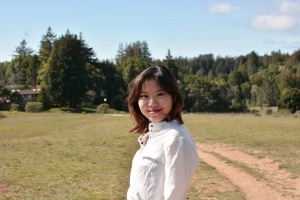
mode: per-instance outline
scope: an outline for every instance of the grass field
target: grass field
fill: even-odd
[[[137,142],[137,135],[127,133],[133,122],[127,114],[110,115],[70,113],[41,113],[37,114],[1,112],[5,117],[0,119],[0,199],[125,199],[128,184],[132,158],[139,146]],[[266,116],[219,114],[187,114],[183,116],[186,125],[191,131],[198,143],[215,143],[222,142],[245,150],[252,149],[258,150],[261,157],[269,156],[280,163],[280,167],[287,169],[296,177],[300,177],[300,118],[291,116]],[[195,189],[194,185],[210,185],[212,188],[221,181],[226,189],[228,180],[221,176],[211,167],[201,163],[196,171],[189,194],[189,199],[242,199],[241,193],[235,188],[230,188],[220,191],[204,192]]]

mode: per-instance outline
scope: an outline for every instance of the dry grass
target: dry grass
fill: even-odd
[[[300,141],[300,136],[299,132],[300,128],[300,119],[292,116],[259,116],[240,114],[242,115],[216,114],[197,114],[195,115],[191,114],[189,115],[185,115],[186,124],[194,135],[198,142],[211,142],[216,143],[220,142],[238,147],[242,150],[260,157],[264,157],[268,156],[281,163],[282,167],[293,173],[296,177],[300,177],[300,155],[299,151]]]
[[[126,114],[120,115],[79,114],[65,113],[46,113],[34,114],[1,112],[5,117],[0,119],[0,199],[125,199],[126,192],[128,187],[131,162],[133,156],[138,147],[135,135],[127,132],[132,124],[130,117]],[[300,175],[299,163],[300,119],[292,117],[279,117],[269,116],[257,117],[252,115],[192,114],[185,114],[184,118],[186,125],[191,131],[198,142],[220,142],[239,147],[244,150],[254,149],[261,157],[270,156],[281,163],[281,167],[285,168],[290,171],[296,176]],[[241,195],[237,189],[230,185],[227,179],[219,175],[213,168],[201,163],[196,172],[189,194],[189,199],[241,199]],[[216,187],[206,187],[211,184]]]
[[[128,180],[131,161],[131,157],[136,148],[134,135],[127,132],[130,122],[127,115],[117,117],[115,116],[51,113],[35,114],[20,113],[9,115],[0,121],[0,152],[0,174],[2,193],[0,192],[0,199],[102,199],[117,199],[125,196],[126,190],[128,186]]]

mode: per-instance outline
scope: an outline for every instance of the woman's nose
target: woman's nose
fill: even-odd
[[[158,104],[157,100],[155,98],[151,98],[149,102],[149,106],[154,107],[152,106],[157,106]]]

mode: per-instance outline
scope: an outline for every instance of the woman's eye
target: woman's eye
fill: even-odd
[[[163,96],[165,94],[163,93],[158,93],[158,96]]]
[[[147,98],[147,95],[141,95],[140,98]]]

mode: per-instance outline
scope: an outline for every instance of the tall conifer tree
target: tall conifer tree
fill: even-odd
[[[52,101],[56,104],[63,106],[75,107],[80,104],[85,97],[88,89],[88,78],[86,66],[88,59],[92,56],[88,53],[92,53],[92,49],[87,47],[87,45],[79,38],[68,31],[65,35],[60,37],[59,39],[55,41],[51,54],[47,62],[44,84],[43,85],[48,93],[52,98]]]
[[[54,43],[56,39],[56,36],[52,31],[51,27],[48,27],[47,32],[46,34],[42,36],[42,40],[40,41],[39,58],[41,62],[47,62],[47,61],[50,56]]]

